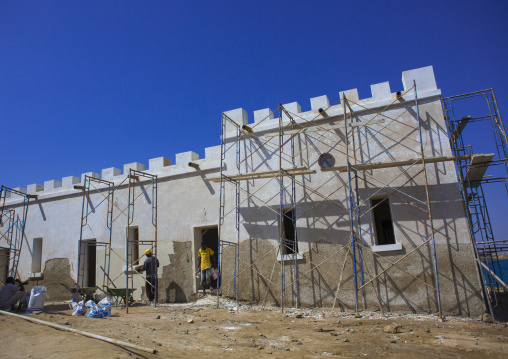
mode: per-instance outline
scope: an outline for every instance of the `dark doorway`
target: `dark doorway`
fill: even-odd
[[[373,209],[373,215],[375,224],[376,238],[376,245],[382,245],[395,244],[395,238],[394,233],[393,222],[391,214],[389,198],[385,197],[386,198],[375,199],[371,201],[371,205]]]
[[[202,237],[202,241],[204,241],[205,242],[207,247],[213,250],[214,253],[215,263],[218,263],[218,227],[214,227],[210,228],[202,229],[201,235]],[[217,288],[217,280],[212,279],[211,283],[211,287],[213,288]],[[212,261],[212,266],[214,263],[212,259]]]
[[[9,274],[9,265],[10,253],[9,249],[5,248],[0,248],[0,278],[4,284]]]
[[[284,212],[283,224],[284,228],[283,238],[285,239],[283,249],[283,254],[292,254],[298,252],[298,246],[297,239],[295,231],[295,221],[293,208]]]
[[[96,286],[96,239],[89,239],[91,240],[86,240],[82,242],[82,249],[85,254],[84,263],[85,261],[84,272],[84,278],[83,285],[87,287],[92,287]]]

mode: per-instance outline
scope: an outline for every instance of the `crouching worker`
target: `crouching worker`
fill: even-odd
[[[21,313],[23,304],[26,300],[26,293],[22,282],[18,279],[15,280],[13,277],[9,277],[6,279],[6,283],[0,292],[0,310],[6,310],[15,309],[14,306],[17,302],[18,304],[17,311]]]
[[[207,247],[204,241],[201,243],[201,247],[198,252],[198,257],[202,258],[198,263],[198,271],[201,271],[200,276],[201,281],[201,285],[203,289],[203,294],[205,294],[205,289],[210,286],[211,282],[211,274],[212,264],[211,259],[213,259],[213,265],[215,268],[216,264],[213,250]]]
[[[134,268],[139,272],[145,271],[146,275],[146,280],[145,287],[147,296],[149,301],[152,302],[156,299],[156,294],[157,268],[159,267],[159,263],[158,259],[154,258],[150,249],[146,249],[144,253],[147,257],[143,265],[140,265]]]

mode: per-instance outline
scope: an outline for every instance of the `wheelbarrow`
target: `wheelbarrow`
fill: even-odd
[[[116,306],[117,305],[123,301],[125,305],[128,299],[130,304],[134,301],[132,295],[135,289],[136,288],[130,288],[129,287],[128,292],[126,288],[112,288],[106,287],[106,291],[108,295],[114,298],[115,302]]]
[[[71,294],[78,293],[83,297],[85,302],[89,300],[94,300],[94,295],[98,287],[86,287],[78,288],[80,287],[74,288],[70,288],[66,285],[62,283],[60,285],[67,289]]]

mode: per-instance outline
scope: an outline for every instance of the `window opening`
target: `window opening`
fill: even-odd
[[[374,199],[371,202],[371,208],[375,208],[373,210],[374,221],[375,223],[376,239],[377,245],[381,245],[396,244],[395,239],[393,226],[393,222],[391,214],[389,198],[385,197],[386,198]]]
[[[42,243],[43,239],[41,238],[34,238],[33,240],[32,253],[32,257],[31,272],[34,273],[40,273],[42,268]]]
[[[293,208],[284,212],[284,216],[283,220],[284,230],[283,236],[284,240],[283,253],[284,255],[289,254],[298,253],[298,247],[297,240],[295,232],[295,221]]]

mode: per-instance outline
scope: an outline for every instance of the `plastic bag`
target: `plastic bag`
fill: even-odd
[[[87,309],[85,306],[83,301],[77,302],[73,300],[71,303],[72,311],[72,315],[75,316],[82,316],[86,315]]]
[[[216,280],[218,277],[218,269],[212,268],[211,271],[210,275],[211,279]]]
[[[99,311],[99,312],[103,314],[104,317],[109,317],[111,316],[111,312],[112,302],[111,298],[107,297],[105,297],[98,303]]]
[[[88,315],[89,318],[104,318],[104,314],[100,312],[99,308],[96,303],[91,300],[90,300],[84,305],[88,308],[92,310],[90,312]]]
[[[46,287],[40,286],[35,286],[31,289],[29,304],[28,302],[27,314],[31,314],[35,311],[43,311],[46,292]]]

